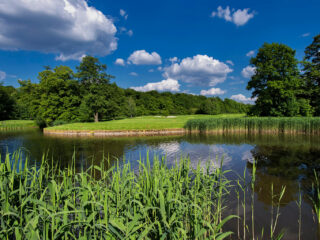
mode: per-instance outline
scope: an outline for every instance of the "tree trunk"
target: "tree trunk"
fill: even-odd
[[[95,122],[99,122],[99,116],[97,111],[94,115],[94,120]]]

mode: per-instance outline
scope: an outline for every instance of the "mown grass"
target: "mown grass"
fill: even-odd
[[[31,120],[7,120],[5,121],[0,121],[0,131],[3,130],[16,130],[28,128],[37,128],[35,121]]]
[[[291,117],[293,118],[285,117],[245,117],[243,118],[221,118],[199,119],[191,119],[186,122],[184,128],[190,131],[196,130],[202,132],[214,131],[231,132],[242,131],[251,132],[255,132],[290,133],[318,134],[320,134],[320,117]]]
[[[222,217],[222,211],[224,207],[224,198],[228,191],[229,182],[224,176],[224,172],[219,168],[213,168],[213,164],[208,162],[205,168],[192,169],[188,158],[181,159],[179,163],[169,169],[164,159],[154,158],[152,167],[149,160],[139,162],[139,168],[136,172],[132,170],[130,164],[116,165],[107,170],[108,161],[104,159],[99,166],[92,166],[85,170],[76,172],[74,163],[65,169],[61,169],[57,166],[48,162],[44,157],[40,166],[28,164],[28,160],[22,160],[18,152],[10,156],[8,153],[0,164],[0,239],[213,239],[222,240],[232,233],[224,230],[223,225],[234,216]]]
[[[161,116],[146,116],[124,119],[120,120],[116,120],[94,123],[95,122],[87,123],[74,123],[57,126],[46,128],[49,130],[86,130],[90,131],[97,130],[153,130],[178,129],[182,129],[188,120],[193,119],[223,118],[227,118],[232,117],[234,118],[239,117],[239,118],[244,116],[244,114],[223,114],[219,115],[189,115],[167,116],[169,117]]]

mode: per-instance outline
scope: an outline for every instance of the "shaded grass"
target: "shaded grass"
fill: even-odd
[[[193,119],[223,118],[236,117],[243,117],[245,114],[223,114],[219,115],[188,115],[170,116],[166,117],[162,116],[147,116],[131,118],[120,120],[115,120],[103,122],[93,123],[95,122],[87,123],[76,123],[68,124],[52,127],[46,128],[49,130],[86,130],[90,131],[97,130],[153,130],[178,129],[182,129],[188,120]]]
[[[0,121],[0,131],[3,130],[16,130],[28,128],[37,128],[35,121],[31,120],[7,120],[5,121]]]
[[[202,132],[212,131],[233,132],[242,131],[255,133],[256,132],[289,133],[319,134],[320,134],[320,117],[294,117],[290,118],[286,117],[246,117],[242,118],[222,118],[200,119],[191,119],[186,122],[184,128],[190,131],[194,131],[194,130]]]
[[[224,172],[219,168],[214,168],[212,163],[208,162],[204,168],[199,166],[195,169],[191,169],[189,158],[181,158],[180,163],[168,168],[164,159],[154,158],[152,168],[148,157],[146,161],[139,161],[139,169],[135,173],[131,168],[130,164],[116,165],[107,170],[108,160],[103,158],[100,165],[92,166],[87,169],[77,173],[75,169],[75,161],[65,169],[61,169],[52,163],[48,162],[44,156],[41,165],[35,166],[28,164],[28,159],[22,160],[18,152],[11,156],[7,154],[5,159],[0,164],[0,239],[215,239],[220,240],[230,236],[231,232],[223,230],[224,223],[235,216],[222,217],[222,212],[229,182],[224,176]]]

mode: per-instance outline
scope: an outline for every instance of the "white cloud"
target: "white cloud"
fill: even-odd
[[[139,75],[135,72],[130,72],[130,75],[133,76],[137,76]]]
[[[124,59],[120,58],[117,58],[115,62],[116,65],[125,66],[125,63]]]
[[[238,94],[236,95],[232,95],[230,98],[236,101],[248,104],[254,104],[254,102],[258,99],[256,98],[248,98],[242,94]]]
[[[218,60],[213,58],[206,55],[198,55],[182,59],[180,63],[174,63],[168,67],[164,68],[164,77],[169,78],[180,80],[187,83],[191,83],[196,85],[215,86],[216,84],[224,82],[228,74],[233,71],[228,65]]]
[[[0,81],[4,80],[6,77],[6,73],[4,71],[0,71]]]
[[[208,90],[201,90],[200,95],[208,96],[221,95],[225,94],[227,92],[224,90],[219,89],[221,88],[212,88]]]
[[[171,57],[173,58],[169,58],[169,61],[172,63],[174,63],[178,61],[179,59],[176,57]]]
[[[305,37],[311,36],[310,35],[310,33],[305,33],[300,36]]]
[[[123,27],[118,28],[120,29],[120,33],[124,33],[130,36],[130,38],[133,34],[133,31],[131,30],[127,30],[127,28]]]
[[[144,50],[137,50],[130,55],[128,59],[128,62],[136,65],[158,65],[162,63],[161,58],[159,54],[155,52],[149,53]]]
[[[253,50],[249,51],[246,55],[247,57],[251,57],[254,56],[255,52],[256,51]]]
[[[133,35],[133,31],[132,30],[128,30],[127,33],[130,37]]]
[[[115,36],[117,30],[111,19],[110,19],[101,12],[93,7],[88,6],[87,1],[83,0],[56,0],[52,1],[44,0],[12,0],[8,1],[0,1],[0,49],[7,50],[29,50],[58,54],[57,60],[80,59],[86,55],[104,56],[117,49],[117,39]]]
[[[243,68],[242,72],[241,73],[244,78],[250,78],[255,74],[256,68],[257,67],[253,67],[249,65],[247,67]]]
[[[126,11],[122,9],[120,9],[120,14],[126,21],[128,17],[128,14],[126,14]]]
[[[228,60],[225,62],[232,66],[234,66],[234,63],[230,60]]]
[[[149,83],[145,84],[147,85],[136,87],[131,87],[131,89],[133,89],[137,91],[145,92],[154,90],[161,91],[171,91],[176,92],[180,90],[180,85],[177,80],[168,78],[170,79],[163,80],[159,82]]]
[[[231,11],[229,6],[227,6],[224,10],[220,5],[217,9],[217,11],[213,11],[211,14],[211,17],[215,17],[222,18],[229,22],[232,22],[238,26],[242,26],[246,24],[250,19],[254,17],[254,12],[249,13],[250,9],[248,8],[246,8],[242,10],[240,9],[236,10],[232,9]]]

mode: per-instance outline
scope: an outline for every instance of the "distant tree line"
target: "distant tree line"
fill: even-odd
[[[114,83],[109,82],[114,77],[106,73],[107,66],[100,63],[99,59],[89,56],[83,58],[75,73],[71,68],[64,66],[59,66],[53,69],[47,66],[43,71],[38,74],[39,83],[33,83],[29,80],[19,80],[20,87],[16,88],[9,86],[0,86],[0,119],[33,119],[37,120],[38,124],[43,126],[50,125],[55,125],[67,122],[92,121],[107,120],[146,115],[168,115],[197,114],[245,113],[248,112],[251,106],[228,99],[223,100],[217,97],[208,98],[204,96],[199,96],[182,93],[176,93],[166,92],[160,93],[156,91],[144,92],[139,92],[132,89],[124,89],[119,87]]]
[[[304,60],[300,62],[295,58],[295,50],[283,44],[274,43],[270,44],[266,43],[260,48],[256,56],[251,58],[250,64],[255,67],[255,73],[248,82],[247,89],[253,91],[252,97],[257,98],[255,105],[251,109],[250,113],[253,115],[266,116],[320,116],[320,34],[313,38],[313,42],[306,48]]]

